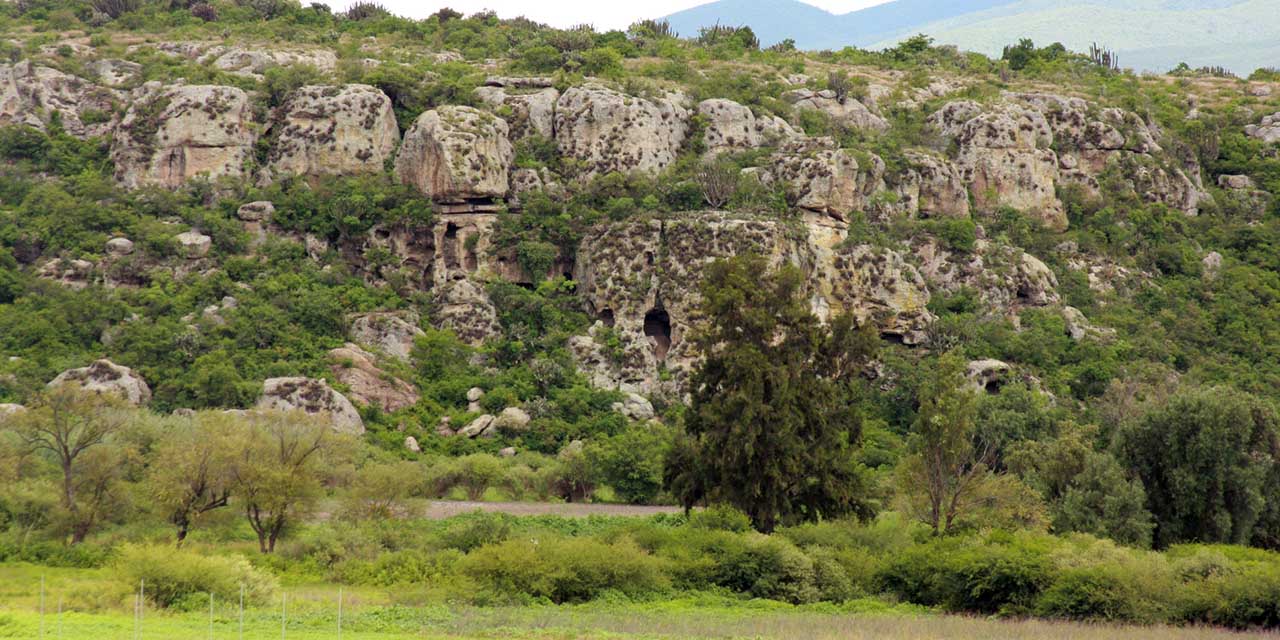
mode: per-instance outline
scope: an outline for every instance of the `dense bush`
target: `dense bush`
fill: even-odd
[[[128,546],[121,549],[115,561],[116,577],[127,592],[145,581],[146,597],[160,608],[196,607],[207,603],[208,593],[225,602],[234,601],[243,593],[247,603],[266,604],[277,587],[274,577],[255,568],[241,556],[204,556],[193,552],[148,546]]]
[[[554,603],[580,602],[592,599],[608,591],[615,591],[635,596],[651,594],[667,588],[669,583],[663,570],[664,563],[641,550],[635,544],[624,539],[613,543],[548,537],[534,540],[517,539],[481,548],[468,555],[461,565],[461,570],[498,596],[523,596],[547,599]]]

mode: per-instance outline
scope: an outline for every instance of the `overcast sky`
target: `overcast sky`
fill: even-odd
[[[703,4],[707,4],[709,0],[643,0],[637,1],[595,0],[378,0],[384,7],[399,15],[415,18],[424,18],[444,7],[449,7],[468,15],[481,10],[494,10],[502,19],[522,16],[561,28],[587,23],[594,25],[597,30],[624,29],[638,19],[658,17]],[[801,0],[835,13],[842,13],[883,3],[889,0]],[[353,0],[326,0],[335,10],[345,9]]]

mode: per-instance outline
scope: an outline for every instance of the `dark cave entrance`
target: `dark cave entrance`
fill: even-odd
[[[452,223],[448,223],[445,230],[444,239],[442,250],[446,268],[450,270],[455,270],[461,268],[460,251],[460,243],[458,239],[458,235],[459,227]]]
[[[644,320],[644,332],[653,346],[655,355],[658,361],[665,361],[667,355],[671,346],[671,325],[669,315],[664,309],[656,308],[646,313]]]
[[[605,308],[600,314],[599,318],[605,327],[612,328],[615,326],[615,316],[613,310],[609,308]]]

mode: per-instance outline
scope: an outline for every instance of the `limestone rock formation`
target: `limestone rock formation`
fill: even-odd
[[[809,89],[801,89],[783,93],[783,99],[793,104],[796,109],[817,111],[828,115],[836,124],[853,129],[875,131],[882,131],[889,128],[888,122],[883,118],[875,114],[859,101],[851,96],[846,96],[842,101],[833,90],[814,91]]]
[[[116,131],[112,142],[111,157],[116,169],[116,177],[127,189],[151,185],[167,188],[178,188],[197,175],[205,174],[212,178],[243,175],[247,162],[252,159],[258,130],[252,119],[252,108],[247,94],[236,87],[201,85],[160,87],[150,84],[131,95],[131,105]]]
[[[668,167],[675,159],[689,131],[688,122],[689,114],[680,95],[653,99],[625,95],[598,84],[588,84],[568,89],[560,96],[555,109],[555,138],[561,154],[580,163],[580,176],[587,179],[615,171],[625,173],[633,171],[656,172]]]
[[[697,292],[706,263],[750,251],[764,256],[773,267],[789,263],[800,267],[810,286],[814,310],[823,321],[843,311],[875,323],[882,333],[912,344],[921,341],[932,316],[925,308],[930,294],[920,275],[896,253],[864,246],[844,247],[845,232],[841,227],[813,224],[794,229],[782,221],[720,212],[687,212],[669,219],[637,219],[602,225],[588,232],[579,246],[575,277],[580,295],[599,322],[592,335],[575,337],[569,344],[574,357],[598,386],[647,393],[657,388],[660,369],[665,369],[679,386],[697,358],[686,337],[698,320],[700,300]],[[606,351],[595,336],[608,327],[621,340],[619,349]]]
[[[113,88],[122,88],[138,80],[141,76],[143,68],[141,64],[121,59],[101,59],[88,64],[87,68],[96,75],[100,83]]]
[[[1251,137],[1256,138],[1266,143],[1280,143],[1280,112],[1263,117],[1257,125],[1250,124],[1245,127],[1245,134]]]
[[[335,51],[324,49],[305,50],[301,49],[278,49],[255,47],[218,47],[205,54],[202,59],[217,69],[244,76],[258,78],[269,68],[277,66],[294,66],[305,65],[313,67],[322,72],[331,72],[336,68],[337,58]]]
[[[435,296],[436,312],[430,317],[437,328],[452,330],[463,342],[475,346],[482,344],[487,338],[498,335],[500,329],[498,324],[496,311],[482,286],[469,279],[460,279],[447,282],[436,289]]]
[[[948,250],[935,240],[926,240],[912,247],[923,276],[934,289],[953,293],[966,288],[975,291],[991,310],[1006,311],[1022,306],[1043,306],[1060,302],[1056,275],[1041,260],[1015,247],[979,240],[972,253],[959,253]]]
[[[478,417],[468,424],[457,431],[457,435],[469,438],[486,437],[492,437],[495,433],[494,425],[495,419],[493,415],[485,414]]]
[[[957,163],[966,179],[975,204],[981,211],[992,211],[1005,205],[1040,218],[1049,229],[1062,230],[1067,226],[1066,213],[1056,196],[1055,181],[1058,177],[1057,155],[1049,148],[1053,141],[1053,131],[1040,111],[1005,102],[989,110],[971,101],[959,101],[946,104],[929,118],[930,125],[941,134],[954,140],[958,147]]]
[[[36,65],[28,60],[13,64],[0,64],[0,125],[21,124],[44,130],[50,118],[57,114],[65,131],[74,136],[85,137],[104,135],[111,130],[113,113],[119,101],[116,94],[87,80],[47,67]]]
[[[884,180],[885,165],[879,157],[869,153],[857,158],[851,152],[839,148],[831,138],[806,138],[788,142],[770,157],[762,177],[766,182],[781,184],[787,194],[787,199],[799,208],[827,214],[842,221],[855,211],[863,211],[870,207],[872,196],[885,189]]]
[[[276,139],[271,150],[270,169],[277,174],[291,174],[315,176],[381,172],[399,142],[399,131],[390,98],[370,85],[353,84],[340,86],[305,86],[292,93],[280,109],[279,121],[274,124]]]
[[[925,218],[950,217],[966,218],[970,216],[970,208],[968,190],[962,174],[954,164],[945,158],[918,151],[909,150],[903,153],[907,163],[904,173],[894,177],[896,183],[893,190],[899,198],[895,208],[909,214]]]
[[[256,408],[261,410],[290,411],[301,411],[307,414],[325,416],[334,431],[345,434],[359,435],[364,433],[365,427],[359,413],[354,406],[347,398],[330,387],[324,380],[301,377],[284,377],[265,380],[262,394],[257,402]]]
[[[494,419],[494,428],[510,431],[522,431],[528,428],[531,418],[529,414],[519,407],[507,407]]]
[[[545,85],[536,78],[489,78],[485,85],[476,89],[476,97],[491,108],[499,111],[509,127],[511,140],[519,140],[531,135],[537,135],[550,140],[554,137],[555,109],[561,93],[549,84]]]
[[[425,334],[419,327],[420,319],[416,313],[409,311],[403,312],[377,312],[358,315],[352,318],[349,334],[352,340],[358,343],[375,348],[387,355],[406,362],[410,360],[415,339]]]
[[[395,172],[402,182],[412,186],[441,203],[467,203],[471,201],[488,201],[504,197],[509,190],[508,173],[513,157],[513,148],[508,138],[508,126],[504,121],[491,114],[465,106],[444,106],[421,114],[406,134],[395,164]]]
[[[145,381],[131,369],[114,363],[106,359],[100,359],[86,367],[68,370],[61,373],[49,383],[48,387],[58,387],[64,385],[75,385],[87,392],[116,395],[133,406],[143,406],[151,401],[151,390]]]
[[[354,344],[348,343],[343,347],[329,351],[328,357],[332,363],[330,368],[336,380],[348,388],[350,399],[364,405],[376,406],[385,412],[392,412],[415,405],[418,401],[419,396],[416,389],[410,384],[389,374],[377,366],[375,356]]]
[[[108,255],[116,257],[120,257],[127,256],[133,253],[135,249],[134,243],[130,239],[123,237],[116,237],[107,241],[105,245],[105,249]]]
[[[627,392],[621,402],[614,403],[611,408],[631,420],[638,421],[646,421],[654,419],[655,415],[654,407],[647,398],[633,392]]]
[[[1006,384],[1013,368],[1003,361],[992,359],[970,361],[966,368],[966,376],[975,390],[991,393],[998,393],[1001,387]]]
[[[198,259],[206,256],[212,247],[212,241],[211,237],[194,230],[181,233],[175,236],[175,240],[180,248],[182,255],[190,259]]]
[[[714,156],[719,154],[747,151],[767,146],[774,146],[802,135],[777,116],[756,116],[750,108],[727,99],[709,99],[698,103],[697,113],[707,119],[703,136],[707,156]]]

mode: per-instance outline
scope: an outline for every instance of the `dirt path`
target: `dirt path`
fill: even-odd
[[[681,513],[680,507],[656,506],[640,506],[609,504],[506,502],[431,501],[417,514],[428,519],[443,519],[462,514],[478,511],[501,513],[520,516],[543,515],[552,515],[564,517],[585,517],[594,515],[615,516],[650,516],[662,513]]]

